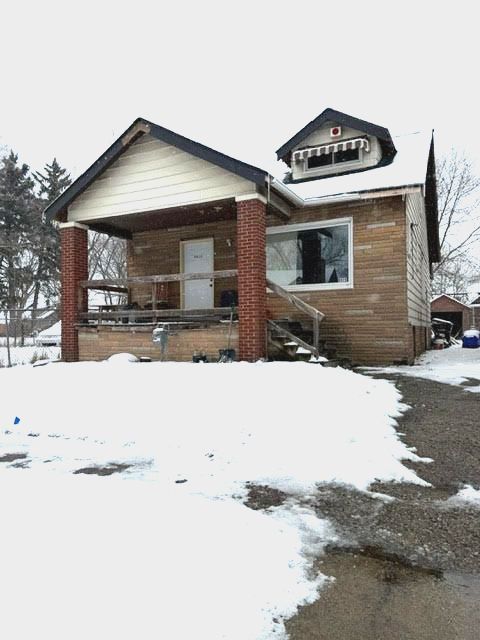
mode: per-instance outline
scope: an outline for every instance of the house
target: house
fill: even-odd
[[[430,276],[432,263],[439,260],[438,221],[433,136],[418,134],[393,139],[388,129],[328,108],[277,149],[279,177],[139,117],[46,211],[47,217],[59,222],[62,248],[62,351],[64,360],[101,359],[122,350],[141,356],[191,361],[194,354],[216,360],[220,349],[233,348],[238,359],[253,361],[265,357],[289,357],[297,346],[316,355],[326,349],[360,364],[410,362],[430,344]],[[127,279],[88,281],[87,231],[91,229],[127,239]],[[88,290],[118,291],[126,295],[126,304],[97,309],[88,309]],[[152,343],[152,329],[161,323],[163,344]]]
[[[431,303],[431,318],[438,318],[442,320],[446,320],[453,323],[452,336],[462,336],[463,332],[471,328],[473,320],[472,312],[472,308],[447,294],[442,294],[435,297]]]

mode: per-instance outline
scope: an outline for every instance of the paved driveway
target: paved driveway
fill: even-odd
[[[465,483],[480,489],[480,394],[466,391],[461,387],[400,375],[375,375],[393,380],[411,409],[399,420],[398,430],[403,440],[421,456],[434,459],[431,463],[405,463],[433,486],[425,487],[408,484],[374,484],[370,490],[383,494],[382,498],[341,487],[324,485],[319,488],[314,501],[316,513],[331,520],[340,537],[339,543],[318,561],[318,570],[336,578],[314,604],[304,607],[287,625],[292,640],[340,640],[420,639],[424,640],[477,639],[480,626],[480,508],[470,505],[456,504],[450,500]]]

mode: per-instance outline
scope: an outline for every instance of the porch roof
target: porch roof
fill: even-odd
[[[127,148],[141,136],[147,133],[161,141],[174,146],[192,155],[202,159],[250,181],[262,188],[266,186],[267,179],[269,175],[266,171],[254,166],[235,159],[229,156],[158,125],[140,117],[135,120],[132,124],[100,157],[52,203],[44,210],[47,220],[54,220],[65,221],[69,204],[91,185],[104,171],[112,165]]]

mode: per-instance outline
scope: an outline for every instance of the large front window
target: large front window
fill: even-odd
[[[352,286],[352,226],[351,219],[339,221],[303,224],[269,228],[267,232],[267,277],[280,286],[293,289],[344,288]]]

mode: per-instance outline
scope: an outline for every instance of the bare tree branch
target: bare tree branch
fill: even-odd
[[[479,217],[480,201],[479,195],[480,187],[480,178],[475,173],[472,162],[463,154],[453,149],[449,155],[441,158],[437,164],[437,186],[438,192],[441,259],[434,267],[434,277],[433,288],[436,293],[448,291],[452,292],[465,290],[468,280],[472,278],[474,272],[478,267],[470,255],[472,250],[480,238],[480,221]]]

